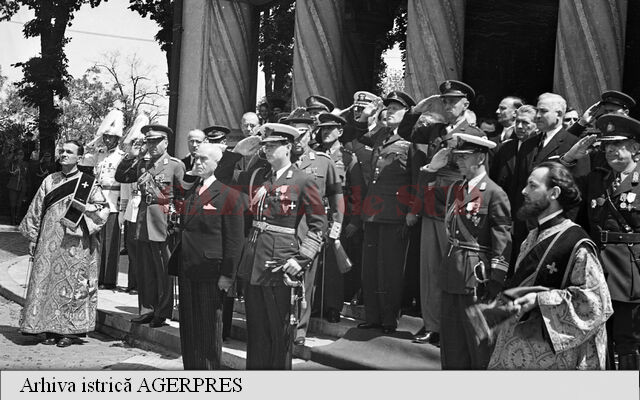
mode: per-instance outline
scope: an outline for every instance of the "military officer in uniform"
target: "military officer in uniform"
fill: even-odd
[[[338,239],[341,229],[344,213],[342,189],[342,184],[335,165],[331,158],[325,153],[312,150],[310,146],[312,131],[315,121],[310,114],[303,109],[298,109],[293,111],[284,123],[293,127],[298,130],[299,134],[295,141],[292,153],[292,161],[295,166],[312,178],[319,189],[319,195],[323,200],[331,221],[331,227],[328,232],[331,239]],[[318,260],[314,260],[310,268],[305,271],[304,281],[307,306],[303,311],[298,327],[295,342],[296,346],[304,344],[310,318],[312,312]],[[298,235],[300,240],[306,236],[306,221],[302,221],[298,229]]]
[[[240,141],[233,152],[226,151],[216,170],[216,176],[224,183],[232,181],[235,164],[244,156],[255,153],[261,145],[270,166],[266,167],[255,165],[253,169],[242,172],[237,179],[238,187],[249,194],[250,210],[253,216],[253,226],[245,243],[237,274],[248,283],[245,288],[247,328],[247,369],[291,369],[292,344],[298,318],[292,307],[292,288],[287,285],[292,283],[291,279],[301,276],[304,270],[308,269],[319,252],[326,227],[326,217],[320,191],[311,174],[297,168],[290,159],[295,140],[300,134],[296,128],[284,124],[270,123],[263,126],[264,137],[252,136]],[[297,234],[299,225],[303,220],[306,224],[305,235],[301,239]]]
[[[425,332],[415,336],[414,341],[418,343],[437,343],[440,338],[440,324],[441,294],[439,282],[440,271],[447,247],[447,236],[444,223],[446,192],[448,188],[462,177],[455,161],[451,158],[446,166],[438,170],[435,181],[427,185],[418,187],[420,194],[416,199],[408,219],[421,218],[421,236],[429,239],[421,249],[420,276],[420,286],[421,308]],[[476,94],[473,88],[463,82],[448,79],[439,86],[440,93],[426,98],[407,111],[398,129],[398,135],[422,147],[415,153],[414,182],[424,182],[420,167],[429,163],[436,152],[443,148],[455,147],[454,133],[466,133],[470,126],[465,117],[465,113]],[[443,107],[444,123],[433,123],[428,126],[413,128],[423,113],[429,111],[438,103]]]
[[[323,315],[329,322],[339,322],[341,310],[345,299],[343,274],[338,267],[337,248],[350,242],[356,232],[361,229],[360,211],[362,198],[360,194],[363,186],[363,176],[356,155],[344,147],[339,140],[346,122],[342,117],[329,113],[320,113],[318,117],[318,131],[316,140],[320,145],[325,154],[329,155],[335,164],[342,187],[342,192],[345,203],[345,213],[342,232],[337,230],[340,225],[333,223],[332,228],[336,232],[329,232],[329,237],[322,262],[320,293]]]
[[[230,134],[230,130],[228,127],[215,125],[206,128],[203,130],[205,134],[207,142],[217,144],[226,144],[226,135]]]
[[[366,322],[357,325],[362,329],[381,328],[384,333],[392,333],[396,330],[401,308],[405,258],[408,241],[406,218],[413,195],[411,191],[411,173],[412,157],[411,144],[397,134],[398,126],[408,108],[416,104],[408,94],[398,91],[393,91],[382,101],[387,108],[387,126],[376,126],[369,132],[368,120],[379,104],[373,103],[364,109],[356,126],[362,132],[358,140],[373,148],[371,162],[372,174],[362,206],[362,218],[364,222],[364,237],[362,263],[362,280]]]
[[[597,120],[600,116],[613,113],[628,116],[629,114],[629,110],[635,106],[636,104],[635,100],[630,96],[622,92],[613,90],[606,90],[601,95],[601,100],[589,107],[577,122],[567,128],[567,132],[579,137],[583,135],[589,126]]]
[[[640,363],[640,164],[637,159],[640,152],[640,121],[618,114],[605,114],[597,120],[596,125],[602,135],[598,137],[594,135],[587,136],[578,142],[560,160],[569,167],[578,159],[586,156],[591,145],[598,139],[601,143],[600,147],[604,152],[608,166],[597,168],[579,182],[585,197],[591,237],[600,248],[600,256],[611,295],[614,313],[607,323],[607,333],[610,344],[609,367],[613,368],[614,351],[618,357],[618,370],[638,370]]]
[[[150,323],[151,328],[163,326],[166,319],[171,317],[173,305],[173,283],[167,272],[167,268],[170,252],[168,240],[170,224],[177,223],[175,198],[181,186],[185,170],[184,164],[178,159],[167,154],[168,136],[174,134],[170,128],[162,125],[146,125],[140,130],[145,134],[146,152],[135,157],[133,151],[128,152],[116,170],[115,179],[121,183],[137,182],[141,197],[136,223],[136,238],[138,242],[138,256],[140,263],[137,276],[140,308],[150,311],[131,321],[138,323]]]
[[[335,105],[331,100],[326,97],[318,95],[313,95],[308,97],[305,101],[306,106],[306,110],[315,118],[322,112],[331,112],[335,109]]]
[[[120,230],[121,223],[119,219],[120,183],[115,180],[115,172],[118,165],[124,156],[124,152],[117,146],[122,135],[122,130],[111,130],[102,135],[102,140],[107,149],[98,153],[94,170],[96,181],[100,186],[109,206],[110,212],[107,221],[100,231],[100,269],[98,282],[101,288],[115,289],[117,285],[119,256],[120,256]]]
[[[447,191],[445,225],[448,238],[448,248],[440,270],[439,283],[442,292],[440,337],[442,369],[486,369],[490,358],[492,349],[487,340],[479,341],[465,312],[467,308],[481,300],[491,300],[498,294],[504,283],[511,251],[511,218],[509,201],[505,192],[487,176],[485,163],[488,150],[496,146],[495,142],[487,139],[483,131],[475,127],[468,127],[465,133],[454,133],[459,142],[456,148],[443,148],[431,159],[430,163],[422,168],[427,174],[427,181],[434,181],[437,176],[437,171],[448,164],[448,159],[453,158],[464,178],[450,186]]]

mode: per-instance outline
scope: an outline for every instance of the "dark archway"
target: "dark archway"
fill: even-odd
[[[510,95],[522,96],[529,103],[535,103],[536,97],[541,93],[552,90],[553,83],[559,0],[471,0],[467,4],[465,19],[465,34],[463,76],[465,81],[475,89],[477,94],[476,100],[472,107],[479,116],[493,116],[498,103],[503,96]]]

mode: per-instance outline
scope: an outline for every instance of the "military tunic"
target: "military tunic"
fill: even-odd
[[[511,223],[510,206],[506,193],[485,174],[469,191],[467,181],[459,181],[449,189],[446,205],[447,209],[445,223],[449,245],[440,272],[439,281],[442,292],[441,315],[441,360],[443,369],[486,369],[492,351],[487,341],[478,341],[465,311],[470,306],[476,303],[483,293],[475,273],[475,267],[479,264],[483,265],[488,278],[503,283],[507,272],[511,249],[511,238],[510,229]]]
[[[267,262],[285,263],[287,259],[294,259],[307,270],[319,251],[326,226],[326,216],[319,189],[309,174],[292,165],[277,178],[271,168],[258,163],[251,169],[234,175],[235,165],[242,159],[241,155],[226,151],[216,170],[216,177],[226,184],[230,184],[250,195],[250,211],[253,216],[253,225],[245,242],[237,275],[247,283],[245,293],[247,325],[247,369],[291,369],[293,335],[291,331],[295,329],[290,320],[290,305],[291,289],[284,284],[282,271],[272,272]],[[307,224],[306,235],[300,241],[299,226],[303,220]]]
[[[326,153],[310,150],[301,155],[295,164],[298,168],[314,181],[319,191],[319,196],[322,200],[326,211],[329,207],[328,197],[342,194],[342,184],[336,167],[333,161]],[[310,267],[305,273],[304,281],[307,306],[303,311],[298,326],[296,338],[305,338],[313,306],[313,301],[315,289],[315,280],[318,268],[318,260],[315,258]],[[298,228],[298,236],[301,241],[305,236],[307,231],[306,222],[303,220]]]
[[[348,238],[344,235],[344,228],[350,224],[361,227],[360,212],[362,198],[362,188],[364,184],[362,173],[356,154],[338,143],[327,151],[335,165],[342,187],[345,203],[345,215],[342,225],[340,240],[353,263],[353,252],[361,253],[361,241],[354,237]],[[345,285],[344,278],[338,267],[335,250],[330,241],[325,251],[321,274],[322,279],[320,285],[322,289],[321,293],[324,314],[329,310],[341,312],[345,296],[344,289]],[[360,267],[359,263],[353,266],[359,271]],[[356,254],[358,260],[361,254]]]
[[[117,168],[115,176],[116,180],[121,183],[128,183],[137,182],[140,191],[141,199],[136,220],[136,238],[138,242],[138,256],[140,263],[137,273],[137,278],[139,289],[139,303],[141,307],[153,309],[154,318],[170,318],[172,314],[173,300],[173,283],[167,272],[167,266],[170,253],[168,229],[170,221],[175,215],[175,199],[180,197],[182,193],[182,181],[185,171],[184,165],[179,159],[172,157],[166,152],[156,160],[130,159],[125,158]]]
[[[408,241],[406,215],[415,196],[411,187],[412,175],[411,169],[412,161],[411,145],[388,127],[362,135],[359,139],[362,143],[373,148],[371,160],[371,180],[368,184],[366,196],[363,200],[361,216],[364,223],[364,234],[362,262],[362,281],[366,320],[370,324],[381,324],[388,328],[396,329],[401,308],[405,258]]]
[[[609,168],[598,168],[592,172],[581,182],[588,214],[590,235],[600,250],[600,257],[613,303],[614,314],[607,323],[609,339],[618,355],[636,354],[640,348],[640,162],[634,170],[623,179],[617,188],[612,187],[617,175]]]
[[[101,245],[100,254],[100,263],[99,284],[107,286],[117,286],[119,254],[120,250],[120,223],[119,221],[120,183],[115,180],[115,172],[118,165],[124,156],[124,152],[116,147],[116,148],[106,151],[100,152],[96,158],[96,165],[94,169],[97,184],[100,186],[109,206],[109,216],[100,233],[100,241]]]

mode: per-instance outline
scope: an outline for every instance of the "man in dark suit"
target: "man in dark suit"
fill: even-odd
[[[189,153],[186,157],[181,160],[185,166],[186,171],[191,171],[194,161],[195,153],[199,145],[205,141],[205,134],[202,130],[195,129],[188,132],[188,145]]]
[[[445,224],[447,228],[448,247],[439,276],[439,285],[442,291],[441,310],[441,360],[443,369],[486,369],[492,350],[487,340],[478,341],[465,310],[480,300],[492,300],[502,288],[508,267],[511,248],[510,226],[511,222],[509,202],[505,192],[487,176],[484,163],[488,149],[496,146],[494,142],[488,140],[482,131],[474,127],[469,127],[466,133],[455,134],[459,144],[454,149],[442,148],[423,169],[428,174],[427,181],[435,181],[437,171],[447,165],[451,159],[455,160],[464,179],[455,182],[447,191]]]
[[[563,127],[563,117],[566,110],[566,100],[559,95],[552,93],[545,93],[539,96],[537,105],[536,124],[540,133],[524,142],[519,151],[516,164],[516,185],[521,189],[525,187],[528,178],[532,170],[543,161],[556,158],[564,154],[578,141],[577,137],[567,132]],[[521,243],[526,237],[528,230],[526,226],[526,221],[521,221],[516,218],[514,222],[513,242],[514,248],[519,248]],[[570,170],[575,177],[586,176],[590,170],[590,162],[588,158],[582,158]],[[518,192],[511,201],[512,209],[519,209],[523,203],[523,194]],[[577,208],[573,213],[569,213],[570,217],[575,218],[577,214]]]
[[[179,284],[180,336],[184,370],[211,370],[220,368],[222,333],[222,310],[224,291],[228,291],[234,280],[244,238],[244,202],[240,201],[240,192],[225,185],[215,178],[214,172],[223,153],[219,145],[204,143],[196,150],[194,173],[199,176],[199,182],[186,193],[180,227],[181,235],[180,251],[173,254],[172,259],[179,258],[178,280]]]
[[[499,148],[494,158],[489,175],[493,181],[503,188],[511,201],[517,197],[523,188],[518,185],[515,181],[517,156],[520,149],[525,141],[536,134],[537,128],[535,121],[537,110],[532,105],[522,105],[516,112],[514,138],[506,140]]]

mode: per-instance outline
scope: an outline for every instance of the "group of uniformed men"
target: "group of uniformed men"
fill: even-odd
[[[408,94],[395,90],[382,99],[365,91],[355,93],[353,106],[337,110],[331,100],[316,94],[280,122],[260,124],[257,115],[247,112],[241,120],[246,138],[223,151],[212,150],[205,142],[221,145],[224,150],[228,127],[218,126],[188,132],[189,155],[181,161],[166,153],[171,128],[148,124],[120,150],[117,145],[122,133],[102,135],[107,150],[97,161],[95,171],[112,213],[102,231],[100,284],[115,287],[120,233],[117,213],[125,211],[130,268],[129,288],[138,290],[141,316],[132,321],[158,327],[171,317],[174,289],[169,273],[171,252],[178,253],[179,232],[200,231],[211,222],[191,220],[184,205],[200,201],[201,211],[216,210],[213,194],[202,204],[201,184],[219,179],[223,199],[233,198],[246,206],[243,253],[212,256],[205,247],[202,261],[213,257],[228,268],[206,278],[219,284],[212,289],[245,295],[248,337],[248,369],[290,368],[292,344],[304,344],[311,313],[316,308],[331,322],[339,321],[343,304],[357,289],[349,275],[360,275],[366,317],[359,329],[380,329],[385,335],[396,331],[400,314],[409,228],[420,224],[420,298],[424,329],[413,338],[416,343],[440,344],[443,368],[467,369],[487,367],[489,347],[480,345],[470,329],[465,310],[475,303],[493,300],[513,273],[520,246],[532,225],[511,216],[523,205],[523,190],[534,167],[552,158],[566,166],[582,186],[584,202],[566,213],[581,222],[599,247],[615,313],[608,321],[609,361],[622,369],[638,369],[640,337],[640,216],[640,123],[627,115],[635,100],[623,93],[609,90],[568,130],[562,128],[567,102],[558,94],[544,93],[534,107],[513,96],[504,98],[495,112],[503,131],[491,137],[464,118],[476,93],[464,82],[449,80],[440,85],[440,93],[415,102]],[[185,368],[219,367],[219,361],[189,361]],[[215,310],[232,309],[233,297],[217,300]],[[219,357],[220,340],[216,340],[211,358]],[[119,192],[129,183],[129,201]],[[236,280],[235,291],[225,279]],[[195,313],[186,318],[209,318]],[[190,263],[183,254],[181,266]],[[191,345],[183,340],[183,351]]]

